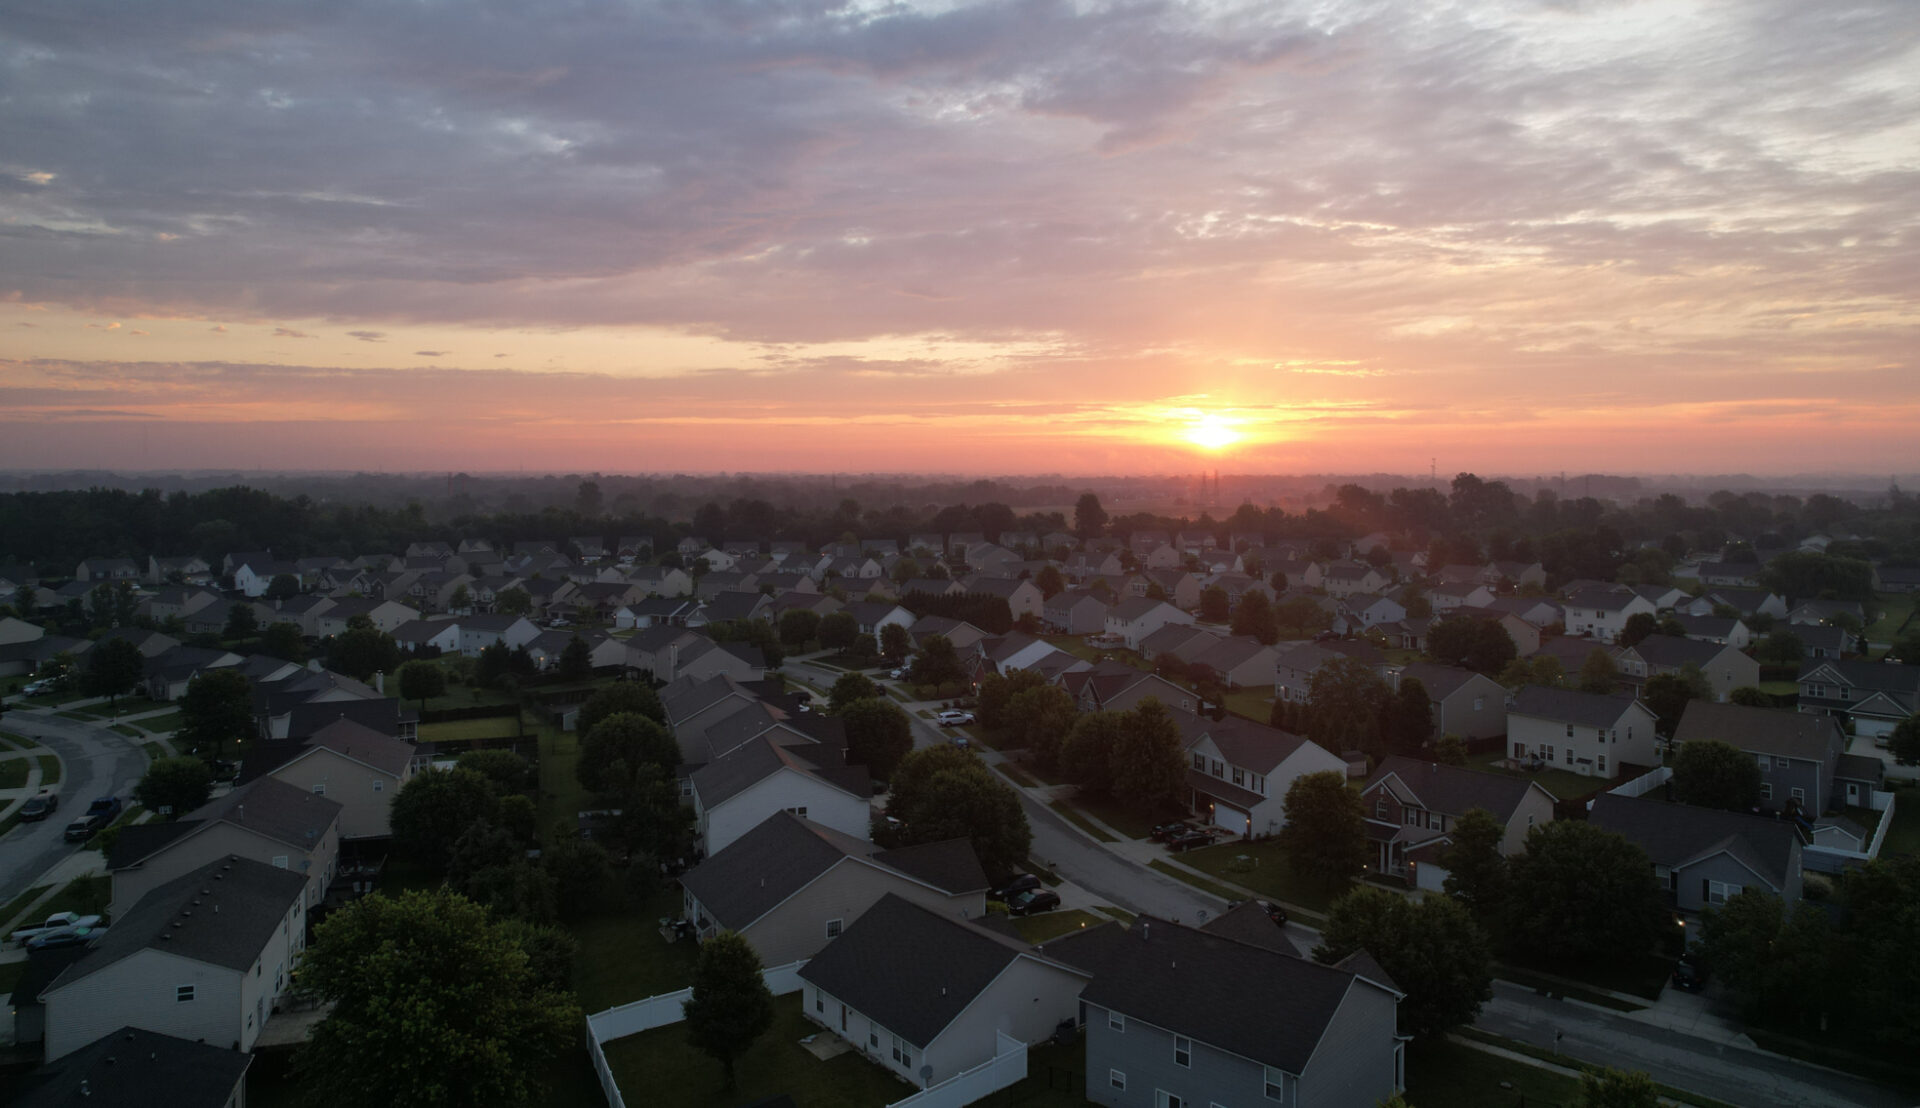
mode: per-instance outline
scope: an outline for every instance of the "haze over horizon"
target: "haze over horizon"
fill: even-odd
[[[558,5],[206,4],[132,8],[82,1],[10,4],[0,22],[0,468],[1053,474],[1425,472],[1711,474],[1895,473],[1920,471],[1920,5],[1576,0],[1401,4],[964,2]]]

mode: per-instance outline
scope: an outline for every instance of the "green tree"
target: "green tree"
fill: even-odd
[[[1704,675],[1693,662],[1684,663],[1679,672],[1654,675],[1648,679],[1641,699],[1657,717],[1657,729],[1661,735],[1670,737],[1684,712],[1687,702],[1697,699],[1712,700],[1711,687]]]
[[[1507,860],[1500,851],[1506,828],[1486,808],[1469,809],[1456,823],[1451,833],[1451,844],[1442,857],[1441,864],[1449,872],[1443,884],[1445,893],[1461,902],[1486,929],[1495,932],[1506,908],[1509,878]]]
[[[1333,903],[1314,959],[1329,965],[1364,949],[1406,995],[1398,1006],[1399,1030],[1424,1041],[1442,1037],[1454,1028],[1472,1022],[1485,1002],[1491,1000],[1491,956],[1486,938],[1463,905],[1447,896],[1428,896],[1417,902],[1383,889],[1362,886]]]
[[[1624,647],[1634,646],[1648,637],[1659,632],[1659,621],[1653,613],[1639,612],[1628,617],[1618,637],[1619,644]]]
[[[1266,645],[1271,645],[1278,641],[1279,629],[1272,605],[1265,593],[1257,589],[1248,589],[1233,612],[1230,630],[1235,636],[1249,636]]]
[[[1617,685],[1618,677],[1617,667],[1612,657],[1604,648],[1595,647],[1587,656],[1581,667],[1579,685],[1580,690],[1592,693],[1611,694]]]
[[[1066,583],[1058,567],[1049,561],[1034,577],[1035,585],[1042,591],[1043,599],[1050,600],[1066,589]]]
[[[553,877],[557,901],[571,910],[592,914],[614,907],[618,897],[618,883],[608,851],[598,842],[565,835],[542,849],[542,863]]]
[[[1898,765],[1909,766],[1920,764],[1920,716],[1910,716],[1897,724],[1889,736],[1889,747]]]
[[[1402,675],[1399,687],[1381,708],[1380,726],[1383,740],[1390,751],[1407,755],[1417,755],[1433,737],[1434,727],[1432,705],[1424,685],[1419,679]]]
[[[447,607],[450,612],[459,613],[466,613],[472,608],[472,594],[469,586],[463,583],[456,586],[450,595]]]
[[[912,650],[911,637],[905,627],[897,623],[886,623],[880,630],[879,639],[881,651],[886,657],[896,659],[905,658]]]
[[[1652,865],[1642,849],[1621,836],[1584,821],[1558,820],[1531,829],[1523,852],[1509,860],[1509,898],[1503,933],[1520,954],[1556,964],[1615,962],[1640,955],[1650,949],[1656,937],[1670,925],[1662,893],[1656,885]]]
[[[1070,693],[1058,686],[1039,684],[1019,691],[1010,701],[1006,712],[1009,732],[1009,745],[1016,748],[1024,747],[1035,760],[1044,766],[1057,765],[1063,743],[1080,716]]]
[[[88,696],[106,696],[117,712],[117,697],[133,688],[143,675],[145,660],[137,648],[124,638],[111,638],[97,643],[86,655],[86,667],[81,676],[81,691]]]
[[[620,712],[602,719],[582,735],[575,776],[585,788],[603,797],[616,797],[631,792],[636,786],[643,767],[649,766],[670,776],[683,759],[678,743],[663,725],[637,712]]]
[[[899,846],[967,838],[989,876],[1000,878],[1017,871],[1031,848],[1031,832],[1017,795],[969,752],[952,746],[917,749],[901,760],[892,777],[887,815],[900,821],[898,829],[887,832],[885,845]]]
[[[965,672],[958,654],[951,640],[944,635],[928,635],[912,661],[911,677],[915,683],[927,685],[937,685],[964,679]]]
[[[1229,597],[1224,588],[1214,584],[1202,590],[1199,600],[1199,618],[1203,621],[1214,623],[1227,623],[1230,617]]]
[[[1759,804],[1762,774],[1753,757],[1728,743],[1714,740],[1695,740],[1679,744],[1673,759],[1672,793],[1675,800],[1690,805],[1734,811],[1750,811]]]
[[[1103,508],[1097,495],[1091,492],[1086,492],[1081,495],[1075,505],[1074,514],[1076,536],[1083,542],[1091,542],[1102,534],[1108,522],[1108,514]]]
[[[277,574],[269,582],[264,594],[265,598],[269,601],[288,599],[299,596],[301,592],[301,584],[299,578],[292,574]]]
[[[570,681],[581,681],[590,678],[594,669],[589,645],[577,634],[570,637],[568,644],[563,649],[559,662],[559,671],[562,677]]]
[[[1770,631],[1754,648],[1754,657],[1763,664],[1782,665],[1796,665],[1806,656],[1805,640],[1788,628],[1783,626]]]
[[[1427,640],[1427,654],[1441,664],[1461,666],[1485,674],[1499,673],[1517,657],[1517,648],[1509,632],[1497,621],[1461,616],[1447,616],[1430,625]]]
[[[399,692],[403,698],[418,701],[421,712],[425,712],[427,699],[445,695],[447,687],[445,670],[436,662],[428,660],[412,660],[401,664],[397,672]]]
[[[1466,741],[1459,735],[1452,733],[1446,733],[1435,743],[1434,760],[1442,764],[1456,766],[1464,766],[1468,763],[1469,751]]]
[[[369,624],[353,626],[331,639],[327,659],[328,667],[360,680],[369,680],[373,674],[394,672],[400,665],[400,652],[392,636]]]
[[[1852,1009],[1855,1024],[1875,1042],[1893,1049],[1910,1049],[1910,1044],[1920,1040],[1920,945],[1912,941],[1920,932],[1920,855],[1902,854],[1872,860],[1842,876],[1841,899],[1848,909],[1848,927],[1839,944],[1850,972],[1845,975],[1848,1006]]]
[[[994,730],[1001,730],[1012,725],[1007,712],[1013,698],[1023,692],[1046,684],[1044,676],[1035,670],[1016,670],[1006,675],[991,673],[982,678],[978,694],[977,716],[981,726]]]
[[[817,634],[822,647],[830,650],[849,651],[860,638],[857,621],[851,613],[841,611],[822,616]]]
[[[269,656],[297,663],[305,661],[307,651],[304,637],[298,624],[285,621],[274,621],[262,631],[262,651]]]
[[[1761,708],[1772,708],[1776,706],[1771,696],[1755,686],[1742,686],[1730,690],[1729,702],[1737,705]]]
[[[1597,1074],[1589,1071],[1581,1075],[1582,1087],[1581,1098],[1578,1108],[1657,1108],[1662,1103],[1657,1086],[1645,1072],[1626,1072],[1608,1068]]]
[[[784,612],[779,616],[778,631],[780,641],[791,648],[800,649],[818,636],[821,620],[820,615],[812,610],[801,608],[795,608]]]
[[[840,713],[846,731],[848,763],[866,766],[873,777],[880,780],[889,780],[900,762],[913,748],[911,720],[904,710],[891,700],[874,697],[849,703]]]
[[[525,616],[531,613],[533,605],[531,594],[526,590],[516,586],[498,592],[495,597],[494,608],[497,613],[519,616]]]
[[[430,769],[415,774],[396,794],[391,805],[391,842],[396,852],[442,875],[451,864],[453,844],[478,820],[495,820],[500,801],[492,781],[473,770],[456,768],[448,770]]]
[[[480,687],[497,688],[508,682],[513,673],[513,654],[503,641],[497,641],[481,648],[474,669],[473,683]]]
[[[206,803],[212,787],[212,776],[207,764],[199,758],[182,756],[157,759],[152,763],[134,791],[135,797],[143,807],[172,819],[177,819]]]
[[[1185,786],[1186,761],[1178,726],[1169,712],[1156,698],[1147,697],[1132,709],[1122,713],[1118,735],[1112,751],[1112,790],[1115,800],[1148,817],[1178,809]]]
[[[535,785],[533,766],[527,759],[510,749],[497,748],[472,750],[462,753],[455,762],[456,768],[471,770],[490,780],[501,795],[527,792]]]
[[[1386,683],[1371,665],[1354,658],[1340,657],[1324,662],[1313,674],[1308,686],[1308,737],[1326,749],[1337,752],[1358,749],[1376,756],[1386,753],[1380,738],[1379,714],[1392,695]]]
[[[240,746],[255,734],[251,682],[235,668],[222,668],[203,671],[191,679],[180,702],[180,725],[174,737],[176,746],[191,750],[203,750],[217,759],[228,741]]]
[[[1060,762],[1067,776],[1086,792],[1108,796],[1112,791],[1113,752],[1119,742],[1121,712],[1100,711],[1083,715],[1076,719],[1062,744]]]
[[[230,640],[248,638],[258,633],[259,627],[256,614],[251,604],[244,602],[237,602],[229,606],[228,615],[222,633],[222,637]]]
[[[883,695],[881,689],[865,675],[856,671],[849,671],[838,677],[829,692],[829,711],[838,715],[854,702],[875,698]]]
[[[590,733],[601,720],[618,713],[636,713],[664,725],[666,721],[666,712],[656,691],[644,681],[621,681],[598,688],[582,705],[576,717],[576,730],[583,735]]]
[[[1286,823],[1278,838],[1296,872],[1316,880],[1325,888],[1332,889],[1360,872],[1368,860],[1364,810],[1357,792],[1348,786],[1345,775],[1337,770],[1302,775],[1289,787],[1285,800]]]
[[[734,1061],[771,1028],[774,1016],[772,995],[765,982],[759,957],[745,939],[733,932],[722,932],[702,944],[690,997],[683,1006],[689,1044],[721,1063],[728,1092],[736,1088]]]
[[[527,945],[528,931],[491,920],[484,909],[456,893],[442,889],[367,897],[350,903],[318,926],[301,962],[299,988],[334,1005],[296,1057],[300,1083],[317,1103],[404,1104],[444,1108],[544,1103],[549,1063],[576,1042],[581,1016],[568,992],[537,976]]]

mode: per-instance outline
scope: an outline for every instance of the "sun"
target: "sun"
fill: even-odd
[[[1185,438],[1191,443],[1208,450],[1221,450],[1241,440],[1242,435],[1231,427],[1219,416],[1210,414],[1201,416],[1192,422],[1185,432]]]

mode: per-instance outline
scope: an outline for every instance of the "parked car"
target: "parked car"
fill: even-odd
[[[935,720],[942,726],[950,726],[969,725],[975,723],[975,717],[973,713],[965,710],[949,709],[939,713]]]
[[[1022,874],[1013,878],[1003,886],[991,892],[990,899],[1005,903],[1009,902],[1017,895],[1023,892],[1037,890],[1042,887],[1042,883],[1038,877],[1032,874]]]
[[[28,683],[22,690],[23,695],[30,696],[40,695],[44,693],[52,691],[56,683],[53,679],[44,679]]]
[[[1710,970],[1704,954],[1697,950],[1689,950],[1681,955],[1675,965],[1671,979],[1676,988],[1691,992],[1701,992],[1710,980]]]
[[[41,934],[70,926],[82,918],[78,912],[66,911],[51,915],[39,924],[14,931],[8,936],[10,940],[19,943],[25,943]]]
[[[1169,840],[1167,844],[1171,851],[1180,852],[1212,845],[1213,839],[1211,835],[1203,831],[1188,831]]]
[[[69,823],[64,832],[64,838],[70,842],[87,841],[111,822],[111,818],[101,813],[91,811]]]
[[[1270,901],[1262,899],[1257,899],[1251,902],[1265,913],[1272,922],[1279,926],[1284,927],[1288,921],[1288,915],[1284,908]],[[1243,902],[1235,901],[1229,903],[1229,909],[1236,908]]]
[[[965,735],[955,735],[952,739],[952,745],[960,749],[965,750],[970,749],[970,743],[969,738]]]
[[[1007,902],[1011,915],[1027,915],[1058,909],[1061,904],[1061,897],[1050,890],[1034,889],[1017,894],[1012,900]]]
[[[19,819],[23,822],[35,822],[45,820],[58,808],[58,796],[50,791],[43,790],[27,801],[20,810]]]
[[[1190,830],[1189,826],[1183,821],[1177,821],[1157,825],[1152,829],[1151,836],[1152,841],[1164,843]]]
[[[893,679],[902,679],[908,671],[904,668],[895,668],[888,671],[888,676]]]
[[[229,782],[237,780],[241,767],[238,761],[209,759],[207,763],[210,772],[214,781],[219,782]]]
[[[82,917],[71,925],[45,932],[27,941],[26,946],[30,951],[82,944],[98,936],[106,930],[97,914]]]
[[[123,810],[123,802],[117,796],[98,797],[92,802],[87,810],[88,815],[102,814],[109,821],[119,816]]]

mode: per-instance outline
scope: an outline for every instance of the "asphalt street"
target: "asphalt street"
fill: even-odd
[[[19,824],[0,838],[0,904],[11,901],[51,867],[85,846],[64,841],[65,824],[82,813],[94,798],[112,794],[127,800],[145,771],[148,759],[138,743],[105,727],[64,719],[45,713],[31,713],[15,708],[9,709],[4,722],[6,729],[34,739],[61,757],[64,770],[56,789],[60,808],[46,821]]]

